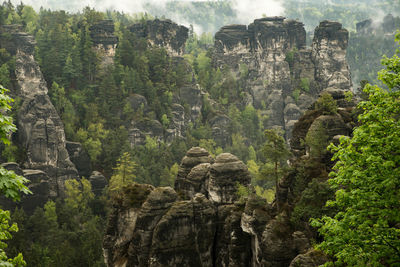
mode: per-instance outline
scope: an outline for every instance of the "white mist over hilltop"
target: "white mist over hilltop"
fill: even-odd
[[[38,11],[41,7],[53,10],[65,10],[71,12],[81,11],[84,7],[88,6],[100,11],[114,10],[126,13],[135,13],[149,11],[144,7],[147,5],[155,6],[159,9],[164,8],[167,3],[172,1],[177,2],[193,3],[194,2],[212,2],[212,0],[182,0],[178,1],[172,0],[71,0],[67,1],[61,0],[24,0],[23,3],[32,6]],[[237,15],[237,23],[242,23],[247,24],[253,21],[254,19],[259,18],[263,15],[272,16],[282,15],[284,13],[284,9],[281,0],[232,0],[231,3]],[[188,23],[179,16],[175,16],[171,18],[178,23],[185,24]],[[15,5],[19,4],[22,0],[10,0]],[[214,1],[217,2],[224,2],[222,1]]]
[[[259,18],[263,16],[278,16],[284,14],[284,8],[281,1],[277,0],[268,0],[264,1],[260,0],[256,1],[242,0],[236,0],[232,3],[234,3],[234,9],[236,10],[239,23],[247,24],[251,23],[254,19]]]

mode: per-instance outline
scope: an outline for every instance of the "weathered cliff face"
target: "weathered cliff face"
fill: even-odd
[[[104,254],[108,266],[243,266],[243,262],[249,262],[252,254],[248,245],[251,237],[241,229],[240,224],[242,204],[235,203],[239,198],[236,192],[236,183],[247,187],[251,179],[245,165],[234,156],[227,153],[220,155],[214,160],[207,151],[198,147],[189,150],[184,158],[180,167],[176,184],[174,189],[167,187],[156,188],[146,185],[135,184],[125,189],[124,194],[119,203],[115,203],[113,212],[110,217],[107,234],[104,240]]]
[[[177,93],[173,96],[171,108],[171,115],[170,122],[167,129],[163,129],[162,125],[159,121],[151,119],[147,119],[139,121],[132,120],[129,131],[129,136],[131,147],[145,144],[146,136],[152,137],[159,141],[171,142],[177,138],[184,138],[186,129],[190,122],[194,123],[200,117],[203,104],[203,96],[206,94],[201,90],[194,77],[194,72],[189,64],[183,57],[185,43],[188,37],[188,29],[169,20],[160,20],[156,19],[143,23],[135,24],[130,27],[130,31],[140,38],[145,38],[151,47],[161,47],[165,49],[171,59],[171,63],[175,69],[181,68],[187,76],[182,86],[177,89]],[[131,95],[132,109],[136,111],[142,107],[144,117],[151,111],[148,107],[147,101],[142,95]],[[186,103],[187,108],[183,107]]]
[[[103,20],[90,27],[90,33],[92,41],[97,51],[102,59],[103,66],[108,64],[112,64],[114,62],[115,50],[118,43],[118,37],[114,33],[114,22],[111,20]]]
[[[48,185],[48,193],[42,192],[42,196],[50,196],[54,197],[62,194],[64,187],[64,180],[72,178],[77,178],[78,174],[74,165],[70,160],[68,152],[66,148],[66,142],[63,124],[47,94],[48,90],[42,74],[38,65],[33,56],[34,52],[35,41],[32,36],[18,31],[18,27],[12,26],[4,26],[1,28],[2,38],[6,38],[7,42],[3,43],[5,48],[15,56],[15,84],[12,93],[21,98],[21,105],[18,110],[17,121],[17,133],[19,144],[26,152],[26,160],[23,164],[23,168],[43,171],[48,178],[44,179],[34,179],[33,184],[45,180]]]
[[[350,74],[345,58],[348,36],[347,30],[343,29],[340,23],[327,21],[323,21],[316,29],[311,49],[306,46],[306,35],[302,22],[288,20],[282,17],[272,17],[255,20],[250,26],[240,25],[232,25],[223,27],[215,36],[215,44],[214,63],[216,67],[221,68],[228,66],[237,79],[242,75],[241,70],[247,69],[248,73],[244,86],[251,96],[250,102],[257,108],[261,109],[269,118],[267,127],[279,127],[286,131],[286,137],[290,138],[292,129],[295,122],[314,101],[320,92],[328,88],[349,90],[351,86]]]
[[[162,47],[166,49],[170,55],[175,56],[183,55],[185,43],[188,37],[188,27],[180,26],[173,22],[169,20],[162,20],[156,19],[154,20],[150,20],[143,23],[135,24],[130,27],[130,31],[134,33],[139,37],[146,38],[151,45],[156,45]]]

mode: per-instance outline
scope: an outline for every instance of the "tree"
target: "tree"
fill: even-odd
[[[133,183],[135,178],[136,178],[135,171],[137,167],[135,162],[131,159],[131,157],[130,153],[126,152],[125,152],[119,159],[113,175],[110,180],[109,187],[109,191],[113,193],[118,193],[122,188],[124,186],[130,183]]]
[[[265,157],[267,161],[273,164],[273,170],[272,172],[275,179],[275,184],[276,190],[278,187],[279,178],[282,173],[283,168],[282,167],[282,163],[286,161],[290,153],[287,147],[287,145],[283,137],[279,133],[276,129],[268,129],[264,132],[267,140],[263,147],[263,152]]]
[[[20,252],[13,260],[8,258],[4,250],[8,246],[4,241],[12,238],[11,232],[17,232],[18,228],[15,223],[11,225],[9,224],[10,216],[10,212],[0,209],[0,266],[25,266],[26,264]],[[20,200],[20,192],[27,194],[32,192],[23,184],[29,181],[21,176],[17,175],[12,171],[7,170],[0,166],[0,192],[7,197],[15,201]],[[11,107],[9,104],[13,101],[10,97],[6,95],[7,89],[0,85],[0,138],[3,143],[8,144],[10,143],[8,137],[11,132],[16,130],[15,126],[12,122],[12,118],[6,115],[2,115],[10,111]]]
[[[400,93],[398,89],[400,85],[400,50],[390,59],[385,57],[382,62],[387,68],[379,73],[379,78],[390,90],[386,91],[376,86],[366,85],[364,91],[368,96],[368,100],[360,102],[358,106],[363,112],[359,117],[360,126],[355,129],[351,138],[341,138],[339,146],[329,146],[335,153],[332,160],[337,160],[329,182],[332,188],[336,190],[335,200],[327,202],[327,206],[331,206],[337,209],[338,213],[333,217],[325,216],[321,220],[312,219],[312,225],[317,227],[325,240],[317,246],[327,254],[336,257],[337,263],[352,266],[399,266],[400,260],[400,196],[399,192],[400,184]],[[400,32],[395,39],[400,43]]]

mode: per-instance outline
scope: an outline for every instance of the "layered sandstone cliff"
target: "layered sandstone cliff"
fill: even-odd
[[[259,109],[269,117],[266,127],[278,127],[286,131],[286,138],[290,138],[292,129],[295,122],[316,99],[319,93],[327,89],[349,90],[351,86],[350,72],[345,58],[348,39],[348,33],[338,22],[324,21],[316,28],[311,48],[306,46],[306,33],[301,22],[286,19],[282,17],[270,17],[255,20],[251,25],[231,25],[223,27],[215,34],[215,44],[214,63],[217,68],[230,68],[233,75],[239,79],[242,69],[248,70],[248,76],[245,81],[245,89],[249,95],[247,102]]]
[[[14,87],[12,93],[21,99],[21,105],[18,110],[17,119],[17,133],[18,143],[26,153],[26,158],[21,167],[27,170],[23,171],[24,176],[31,180],[30,187],[37,196],[26,196],[23,202],[35,202],[28,205],[30,206],[41,206],[47,201],[48,197],[55,197],[63,194],[65,180],[73,178],[78,178],[78,173],[74,165],[71,161],[66,146],[66,140],[63,124],[48,96],[48,89],[38,64],[34,58],[34,48],[36,43],[33,37],[25,33],[19,31],[19,27],[14,25],[3,25],[1,29],[2,46],[15,56],[15,76]]]

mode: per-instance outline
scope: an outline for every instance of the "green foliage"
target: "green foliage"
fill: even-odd
[[[297,202],[295,207],[291,215],[291,221],[296,227],[300,228],[304,224],[308,222],[310,218],[320,218],[324,215],[332,215],[334,210],[334,209],[324,206],[324,203],[332,198],[334,194],[328,183],[317,179],[313,179],[307,186],[305,190],[302,191],[300,200]]]
[[[239,201],[243,203],[246,201],[250,194],[250,189],[247,187],[239,183],[236,184],[237,190],[237,196],[239,197]]]
[[[243,63],[244,64],[239,64],[239,66],[240,78],[243,79],[247,78],[249,72],[248,67],[247,65]]]
[[[201,139],[199,140],[199,144],[198,146],[203,148],[207,150],[210,154],[211,155],[214,157],[222,153],[223,153],[223,151],[221,147],[217,146],[216,142],[212,139]]]
[[[255,187],[256,196],[257,195],[267,200],[268,203],[272,203],[275,197],[275,190],[273,189],[265,189],[257,185]]]
[[[297,103],[301,92],[300,89],[295,89],[292,93],[292,95],[296,103]]]
[[[20,252],[15,258],[8,258],[5,251],[7,244],[3,242],[12,238],[11,232],[17,232],[18,228],[16,224],[9,224],[10,218],[10,212],[0,209],[0,265],[5,266],[25,266],[26,264]],[[16,174],[12,171],[7,170],[1,166],[0,171],[0,191],[4,196],[13,200],[14,201],[20,200],[20,192],[27,194],[32,193],[24,184],[29,181],[25,178]],[[10,144],[8,137],[11,132],[17,130],[10,116],[3,115],[9,113],[11,108],[9,104],[13,100],[8,96],[6,94],[7,90],[2,86],[0,84],[0,109],[1,113],[0,118],[0,137],[3,143]]]
[[[284,165],[285,167],[285,162],[288,158],[290,156],[290,152],[284,139],[278,130],[274,129],[268,129],[264,131],[266,139],[267,139],[263,146],[262,150],[267,163],[271,163],[273,165],[264,165],[267,167],[271,166],[273,168],[268,168],[272,174],[275,180],[275,188],[277,188],[279,179],[283,174],[285,170]],[[267,179],[267,177],[264,178]]]
[[[99,122],[97,123],[90,123],[87,130],[82,129],[82,128],[78,130],[77,135],[77,139],[82,143],[84,147],[88,152],[92,162],[96,162],[97,158],[101,154],[102,150],[102,142],[107,136],[109,131],[104,129],[103,123]]]
[[[307,78],[301,78],[300,81],[300,85],[303,91],[304,90],[305,92],[309,92],[310,90],[310,82],[309,78],[305,77]]]
[[[82,211],[82,210],[79,209],[85,209],[87,208],[90,201],[94,198],[94,194],[91,190],[91,186],[90,182],[86,179],[85,180],[84,178],[79,181],[72,179],[66,181],[65,184],[65,195],[66,193],[65,203],[69,208]]]
[[[123,187],[129,184],[134,182],[136,176],[135,172],[137,168],[136,164],[132,159],[130,153],[126,152],[124,153],[123,153],[119,160],[118,159],[117,165],[114,170],[114,173],[110,180],[109,185],[109,191],[111,195],[118,195],[121,191]]]
[[[324,216],[321,220],[312,220],[312,225],[317,227],[325,240],[318,247],[336,258],[338,264],[345,264],[349,266],[396,266],[400,261],[400,231],[397,224],[400,220],[399,205],[400,199],[398,194],[400,170],[400,159],[398,155],[400,140],[400,91],[387,92],[377,86],[366,85],[364,91],[368,96],[368,100],[361,102],[358,106],[363,112],[359,117],[360,125],[354,130],[352,138],[341,138],[339,146],[331,145],[331,149],[336,152],[333,159],[337,161],[331,174],[329,182],[335,191],[336,189],[335,200],[327,202],[327,206],[337,208],[339,212],[334,216]],[[390,89],[397,89],[400,85],[399,57],[382,60],[387,69],[380,72],[379,77]]]
[[[324,92],[326,93],[322,93],[321,95],[315,103],[315,105],[314,109],[316,110],[320,110],[326,115],[332,115],[337,113],[337,104],[335,100],[333,98],[331,94]]]
[[[315,158],[319,158],[323,156],[326,152],[327,150],[327,146],[329,145],[328,141],[328,136],[326,131],[326,127],[323,122],[319,121],[315,121],[311,126],[308,131],[305,140],[305,142],[309,149],[309,153],[311,157]]]
[[[297,48],[293,48],[293,49],[286,53],[285,59],[286,63],[287,61],[290,65],[293,64],[295,56],[295,55],[298,51],[297,52]]]
[[[17,232],[18,228],[16,224],[15,223],[11,225],[9,223],[10,219],[10,213],[11,212],[0,209],[0,222],[1,220],[0,227],[0,265],[3,266],[11,267],[16,266],[26,266],[26,262],[25,262],[21,253],[20,253],[15,257],[11,259],[9,259],[4,250],[7,246],[7,245],[4,241],[8,240],[12,238],[11,232]]]
[[[8,144],[10,143],[9,136],[10,133],[16,130],[16,128],[12,121],[12,117],[7,115],[3,115],[1,116],[0,125],[0,139],[3,143]],[[6,113],[11,110],[11,106],[10,105],[13,101],[6,93],[9,91],[6,89],[1,85],[0,86],[0,110],[2,113]]]
[[[353,100],[354,94],[350,91],[346,91],[345,94],[345,100],[349,102],[351,102]]]
[[[174,187],[174,185],[175,179],[178,173],[179,165],[176,163],[174,163],[169,170],[168,167],[165,167],[161,177],[160,186],[167,186]]]

